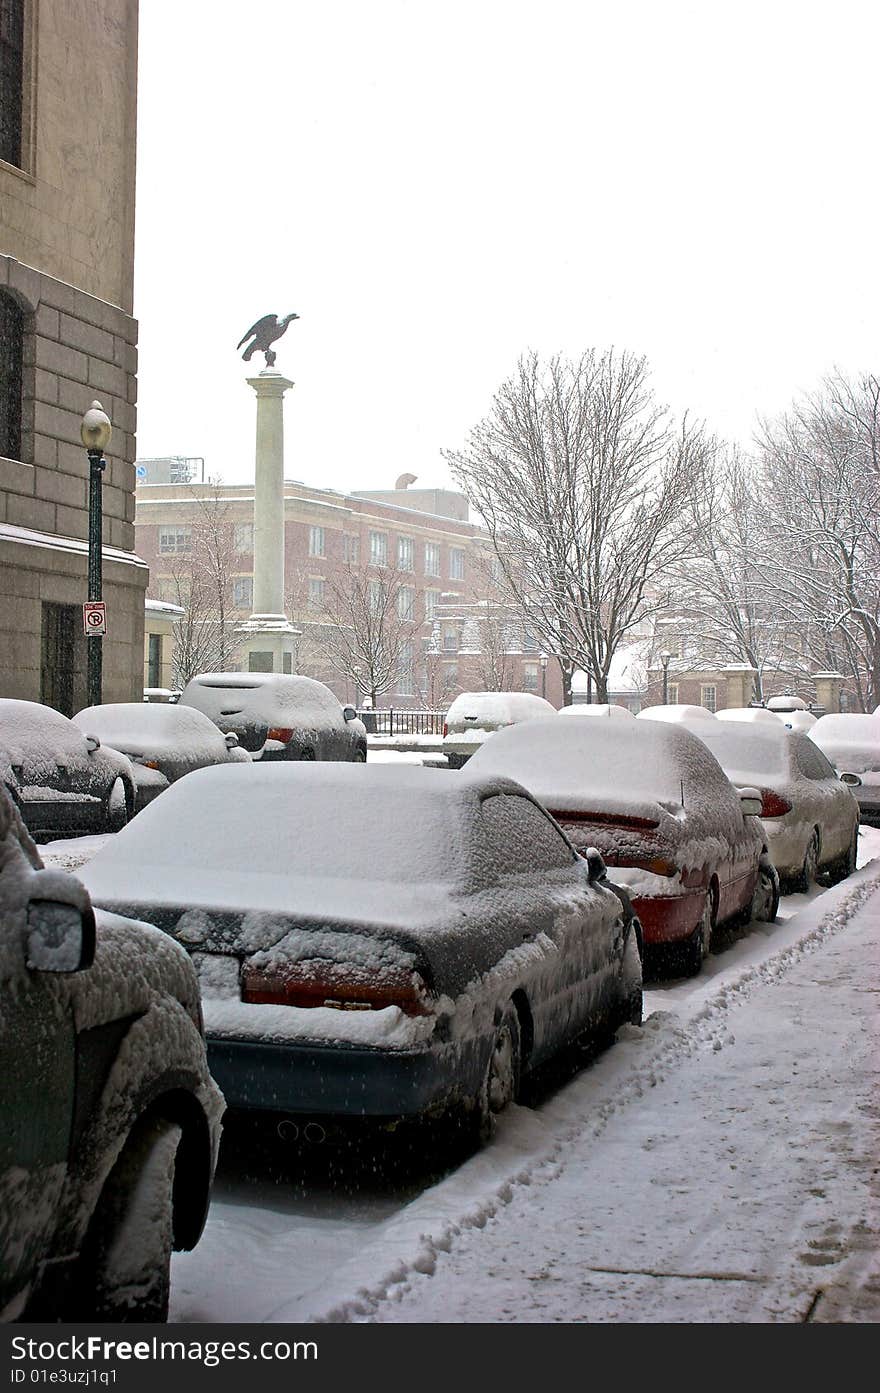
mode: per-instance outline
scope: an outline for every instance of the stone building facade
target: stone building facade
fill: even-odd
[[[132,315],[136,114],[137,3],[127,0],[4,0],[3,111],[0,127],[0,695],[44,701],[69,714],[86,704],[86,663],[81,604],[87,597],[88,511],[88,460],[79,435],[82,414],[98,398],[114,425],[103,485],[103,588],[109,630],[104,642],[104,698],[123,701],[141,696],[147,568],[134,553],[134,470],[136,414],[137,327]]]

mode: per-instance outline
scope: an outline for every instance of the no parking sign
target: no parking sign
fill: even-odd
[[[83,624],[85,636],[104,636],[106,632],[106,606],[104,601],[95,601],[83,603]]]

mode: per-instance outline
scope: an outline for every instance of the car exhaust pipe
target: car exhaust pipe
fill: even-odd
[[[280,1140],[290,1143],[294,1143],[300,1138],[300,1129],[297,1123],[290,1119],[284,1119],[277,1126],[277,1134]]]
[[[323,1126],[314,1122],[308,1122],[305,1127],[303,1134],[306,1141],[311,1144],[319,1144],[324,1142],[326,1138],[326,1132]]]

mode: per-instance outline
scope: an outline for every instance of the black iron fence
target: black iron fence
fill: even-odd
[[[369,733],[388,736],[403,735],[431,735],[442,736],[446,710],[400,710],[392,708],[382,709],[359,709],[357,713]]]

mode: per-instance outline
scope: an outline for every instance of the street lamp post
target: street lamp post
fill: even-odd
[[[542,698],[546,699],[546,685],[547,673],[548,657],[547,653],[542,651],[539,656],[539,660],[541,669],[541,692]]]
[[[664,650],[659,654],[663,671],[663,682],[662,691],[663,705],[668,704],[668,669],[672,654],[669,650]]]
[[[110,441],[112,430],[110,420],[97,400],[92,402],[82,419],[80,431],[82,442],[86,449],[89,461],[88,586],[88,597],[89,602],[102,600],[102,480],[105,467],[104,451]],[[102,700],[102,650],[103,638],[101,634],[88,634],[87,639],[87,688],[89,705],[100,705]]]

